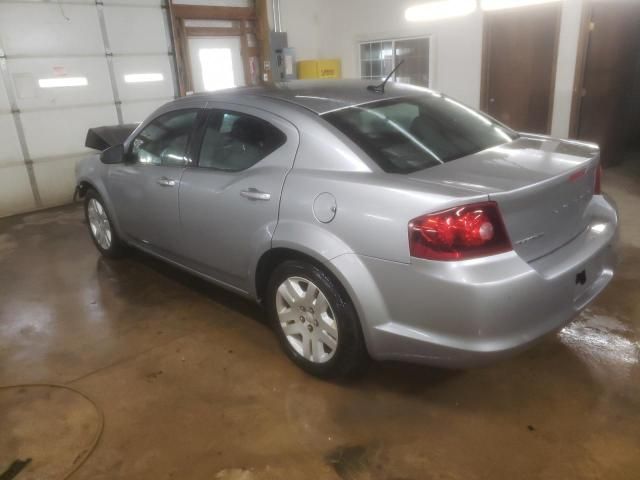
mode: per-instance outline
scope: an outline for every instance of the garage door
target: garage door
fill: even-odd
[[[67,2],[0,2],[0,160],[0,216],[68,203],[74,189],[74,166],[78,160],[90,153],[84,146],[85,133],[89,127],[141,121],[156,108],[176,96],[173,60],[166,9],[160,0],[137,0],[124,2],[115,0],[76,0]]]

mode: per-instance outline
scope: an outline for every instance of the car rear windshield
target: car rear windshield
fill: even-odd
[[[387,173],[410,173],[448,162],[513,140],[518,137],[516,133],[482,114],[454,100],[434,92],[420,96],[391,99],[347,108],[325,114],[324,118],[341,131],[360,147]]]

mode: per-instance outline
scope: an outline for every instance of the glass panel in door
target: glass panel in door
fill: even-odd
[[[404,62],[402,66],[396,74],[396,81],[416,85],[429,87],[429,38],[422,38],[420,39],[399,40],[395,42],[395,52],[396,64],[403,60]]]
[[[192,78],[194,92],[198,93],[242,86],[246,85],[243,59],[241,53],[241,44],[240,37],[231,36],[227,37],[192,37],[188,39]]]

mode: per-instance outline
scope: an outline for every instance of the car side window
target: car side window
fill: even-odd
[[[198,109],[173,111],[160,116],[147,125],[132,142],[130,153],[131,159],[136,163],[152,165],[173,166],[184,166],[187,162],[186,153],[189,142],[198,114]]]
[[[199,156],[199,167],[210,168],[225,171],[235,172],[245,170],[253,166],[283,145],[286,141],[286,135],[276,127],[266,121],[244,113],[216,110],[212,110],[207,120]]]

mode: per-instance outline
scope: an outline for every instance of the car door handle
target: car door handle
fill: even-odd
[[[162,177],[157,180],[158,184],[165,187],[173,187],[177,184],[176,180],[170,179],[166,177]]]
[[[270,200],[271,196],[269,193],[263,192],[255,188],[250,188],[240,192],[241,196],[250,200],[257,200],[266,201]]]

